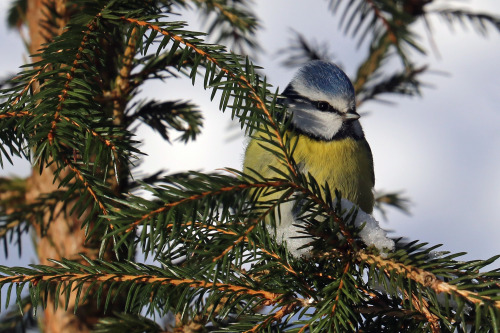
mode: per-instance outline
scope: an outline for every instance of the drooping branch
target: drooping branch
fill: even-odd
[[[380,268],[389,272],[393,271],[410,279],[425,287],[432,289],[436,294],[443,293],[450,295],[458,295],[466,301],[476,304],[489,304],[500,310],[500,301],[496,300],[489,296],[483,295],[479,292],[475,292],[464,289],[460,289],[457,285],[451,284],[438,278],[436,275],[423,269],[414,266],[396,262],[389,259],[385,259],[378,255],[371,254],[365,251],[361,251],[355,254],[361,262],[365,262],[369,264],[373,264]]]
[[[256,108],[262,111],[267,118],[280,147],[284,153],[285,159],[289,170],[297,177],[298,173],[291,160],[291,157],[287,154],[283,138],[280,133],[278,124],[275,121],[268,108],[265,100],[263,100],[252,84],[248,80],[244,75],[238,74],[232,71],[224,65],[212,55],[201,48],[186,40],[180,36],[151,23],[144,21],[137,20],[133,18],[121,17],[121,19],[127,22],[150,29],[168,37],[176,42],[184,45],[210,62],[214,64],[229,77],[236,81],[239,86],[248,90],[250,99],[256,103]]]

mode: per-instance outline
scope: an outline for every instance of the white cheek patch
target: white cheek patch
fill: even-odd
[[[298,129],[302,131],[322,138],[326,140],[331,140],[335,134],[339,131],[343,123],[341,116],[332,112],[321,112],[316,110],[308,109],[298,108],[293,110],[292,123]]]

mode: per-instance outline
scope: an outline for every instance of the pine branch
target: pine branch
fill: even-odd
[[[358,37],[358,46],[360,46],[369,34],[374,41],[387,38],[388,42],[395,47],[401,60],[406,64],[408,63],[408,56],[404,48],[408,46],[420,52],[423,52],[422,48],[415,42],[413,33],[408,28],[410,24],[414,22],[417,16],[406,11],[407,7],[396,4],[392,1],[384,0],[349,0],[344,6],[339,25],[341,28],[343,26],[345,34],[352,32],[352,37]],[[340,1],[329,0],[329,6],[335,14],[341,8]]]
[[[419,68],[412,68],[410,67],[401,72],[392,75],[379,81],[380,72],[377,71],[371,74],[365,84],[362,90],[359,92],[357,104],[358,106],[367,101],[373,100],[380,101],[379,96],[385,94],[394,94],[406,96],[411,96],[420,95],[420,89],[421,83],[418,78],[421,75],[426,72],[427,68],[428,67],[424,66]]]
[[[479,274],[479,269],[493,262],[499,256],[483,261],[459,262],[453,260],[458,254],[440,258],[430,254],[432,249],[428,249],[421,252],[414,251],[423,245],[418,245],[414,242],[405,247],[405,253],[396,253],[393,258],[386,258],[363,251],[358,252],[356,256],[360,263],[379,267],[384,277],[375,278],[379,281],[384,281],[384,287],[390,293],[394,293],[393,288],[400,288],[418,311],[422,313],[429,323],[431,330],[436,333],[444,326],[458,328],[469,323],[464,317],[464,305],[468,303],[476,307],[476,312],[472,314],[475,318],[476,331],[488,327],[497,323],[500,312],[500,302],[496,296],[492,297],[488,296],[498,294],[491,282],[475,282],[483,281],[484,277],[494,276],[498,278],[498,270]],[[408,287],[401,286],[395,280],[400,280],[402,276],[417,283],[412,289],[411,295],[407,293]],[[453,306],[448,305],[448,297],[455,300],[457,305]],[[426,296],[415,298],[418,293]],[[461,320],[456,322],[458,315],[462,316]],[[468,316],[472,310],[466,310],[465,312]],[[404,254],[400,259],[396,259],[400,254]],[[448,295],[441,298],[437,297],[444,294]]]
[[[136,111],[126,117],[126,123],[132,123],[136,118],[159,133],[164,140],[170,141],[169,128],[172,128],[183,134],[178,138],[185,143],[191,140],[195,140],[197,135],[200,133],[202,125],[202,117],[200,111],[196,110],[196,106],[188,102],[178,101],[159,102],[155,101],[149,101],[138,106]]]
[[[235,60],[233,55],[229,61],[224,61],[220,54],[216,57],[210,55],[210,51],[196,45],[182,37],[160,27],[144,21],[139,21],[132,18],[121,17],[121,19],[139,26],[145,27],[170,38],[177,44],[182,44],[220,69],[221,73],[228,76],[229,81],[227,83],[231,84],[231,90],[239,87],[244,89],[245,96],[255,103],[255,107],[259,112],[264,114],[277,139],[277,141],[282,150],[286,152],[286,147],[284,146],[282,135],[280,134],[279,127],[274,118],[269,110],[266,98],[258,91],[259,87],[254,85],[250,80],[259,78],[254,76],[252,67],[248,62],[245,72],[249,73],[249,78],[239,73],[240,68],[228,65]],[[227,97],[222,96],[220,108],[224,110],[227,105],[231,91],[226,89],[225,93]],[[297,174],[289,155],[285,153],[284,157],[289,168],[293,174]],[[233,116],[237,110],[242,106],[235,100],[233,107]],[[241,94],[235,90],[234,98],[238,97],[241,98]],[[244,119],[245,114],[237,115],[242,119]],[[194,70],[193,69],[191,76],[194,81]],[[205,78],[205,86],[207,86],[207,76]],[[207,74],[211,72],[207,66]],[[212,97],[217,90],[214,88]],[[272,103],[275,103],[276,95]],[[221,83],[217,82],[218,86]],[[201,59],[196,62],[199,63]],[[200,45],[199,41],[196,42]]]
[[[239,1],[225,0],[193,0],[196,6],[204,11],[204,17],[208,24],[207,35],[211,37],[215,43],[222,43],[233,48],[235,53],[242,54],[246,54],[260,50],[258,42],[255,38],[256,31],[260,28],[259,21],[251,9],[252,1],[250,0]]]
[[[281,63],[287,67],[295,67],[300,66],[306,63],[306,62],[316,60],[330,61],[334,58],[330,53],[325,43],[316,43],[310,42],[306,39],[304,35],[296,31],[292,30],[295,38],[290,42],[290,46],[285,49],[278,51],[278,53],[283,54],[288,54],[286,59]]]
[[[446,8],[444,9],[439,9],[428,11],[427,14],[436,14],[446,23],[452,28],[457,24],[455,23],[459,23],[465,28],[466,26],[466,22],[469,22],[472,27],[479,33],[483,35],[487,34],[489,30],[489,26],[491,26],[500,33],[500,17],[485,13],[474,13],[467,10],[461,9],[450,9]]]
[[[237,294],[242,294],[261,297],[269,304],[272,304],[282,295],[261,290],[254,290],[248,287],[223,283],[214,283],[200,280],[186,279],[177,279],[165,277],[148,275],[128,275],[116,273],[107,274],[97,273],[79,274],[71,272],[75,270],[61,272],[60,274],[54,273],[54,268],[46,265],[45,269],[51,268],[51,275],[40,275],[44,272],[43,270],[35,271],[31,274],[17,274],[4,277],[0,277],[0,284],[3,285],[8,283],[23,284],[30,282],[35,286],[43,281],[59,283],[66,282],[72,283],[77,282],[83,289],[83,283],[78,283],[88,281],[109,282],[131,282],[137,284],[157,284],[162,285],[185,286],[194,288],[213,289],[223,291],[228,291]],[[8,272],[3,265],[0,268],[4,273]],[[42,265],[37,265],[38,270],[42,268]],[[10,271],[16,271],[13,267]],[[64,292],[69,288],[65,288]]]
[[[369,54],[365,61],[359,66],[356,75],[355,79],[353,81],[353,85],[357,95],[361,94],[365,91],[365,87],[371,75],[379,69],[383,59],[386,57],[389,47],[391,44],[390,39],[386,34],[371,45]]]
[[[16,0],[11,2],[10,7],[8,11],[7,18],[7,25],[11,28],[17,28],[21,26],[26,20],[27,2],[27,0]]]
[[[36,321],[33,315],[33,307],[31,301],[29,297],[24,297],[20,302],[17,307],[4,314],[0,319],[0,332],[5,333],[25,332],[29,329],[36,328]]]
[[[238,191],[249,190],[255,188],[275,188],[290,185],[287,181],[276,181],[274,182],[251,184],[239,184],[232,186],[228,186],[213,190],[191,195],[188,191],[178,193],[182,195],[178,200],[165,204],[158,208],[149,212],[150,213],[144,215],[139,219],[130,224],[127,224],[127,228],[124,232],[131,232],[136,227],[142,224],[147,220],[152,218],[156,215],[163,213],[175,207],[185,204],[187,204],[198,201],[205,198],[212,198],[229,192],[234,193]]]
[[[389,206],[394,207],[407,214],[409,214],[410,210],[409,206],[411,202],[408,198],[402,197],[401,193],[376,193],[375,202],[375,208],[379,210],[384,218],[386,218],[386,213],[385,206]]]
[[[127,326],[127,332],[132,333],[141,333],[145,332],[152,333],[166,333],[156,322],[146,317],[139,315],[128,314],[124,313],[120,313],[113,317],[106,317],[101,319],[96,325],[93,332],[98,333],[123,333],[123,328]]]
[[[32,268],[0,266],[0,271],[5,275],[0,277],[0,286],[7,284],[18,284],[21,288],[29,282],[34,289],[30,292],[39,294],[48,293],[53,296],[64,295],[72,290],[76,290],[78,295],[74,305],[75,309],[89,297],[85,291],[90,283],[99,287],[97,292],[98,304],[104,302],[104,309],[106,309],[111,301],[113,293],[124,288],[128,289],[127,301],[129,310],[141,308],[132,302],[139,301],[144,305],[150,302],[148,295],[155,297],[159,296],[161,286],[173,287],[172,291],[177,290],[210,291],[228,295],[245,297],[251,300],[257,297],[264,304],[275,304],[283,295],[279,293],[256,288],[239,282],[231,283],[217,282],[210,279],[209,275],[202,280],[195,277],[205,272],[184,271],[177,269],[172,271],[172,267],[164,269],[154,266],[128,262],[118,263],[110,263],[100,260],[87,260],[89,267],[73,261],[64,259],[61,261],[53,261],[57,266],[32,265]],[[37,307],[40,301],[43,306],[44,299],[33,298],[33,307]],[[191,276],[195,278],[182,278],[179,274]],[[143,299],[134,298],[141,292]],[[184,300],[189,302],[190,298]],[[68,303],[63,306],[67,307]]]
[[[476,292],[460,289],[457,285],[453,284],[453,280],[449,283],[442,281],[439,277],[432,273],[411,265],[398,263],[381,257],[363,252],[361,252],[357,255],[360,261],[375,265],[388,272],[395,272],[404,276],[416,282],[425,287],[431,288],[436,294],[443,293],[450,295],[457,295],[470,302],[482,305],[488,305],[500,310],[500,301],[488,296],[483,296],[480,292]],[[490,258],[490,262],[494,260]],[[478,285],[479,289],[482,285]]]
[[[50,131],[48,133],[48,139],[49,145],[54,145],[54,140],[56,127],[61,118],[60,112],[64,109],[64,104],[69,96],[70,90],[70,85],[74,82],[76,69],[79,69],[80,65],[79,60],[83,57],[85,57],[84,52],[86,48],[89,39],[89,35],[96,29],[97,22],[99,15],[96,15],[86,26],[87,30],[84,32],[79,45],[71,67],[66,75],[66,81],[60,95],[58,95],[59,102],[56,106],[56,112],[54,113]]]

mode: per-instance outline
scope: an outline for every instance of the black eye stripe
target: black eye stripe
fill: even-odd
[[[325,101],[315,101],[311,103],[319,110],[322,111],[335,112],[337,113],[340,112],[327,102]]]
[[[287,88],[283,95],[285,97],[288,99],[288,104],[302,103],[311,105],[315,108],[321,111],[326,112],[340,113],[340,111],[332,106],[328,102],[323,100],[319,101],[314,101],[306,97],[299,94],[291,88]]]

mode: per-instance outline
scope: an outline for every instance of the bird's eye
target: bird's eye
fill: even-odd
[[[321,111],[325,111],[329,110],[330,106],[328,102],[322,101],[318,101],[316,104],[317,109]]]

